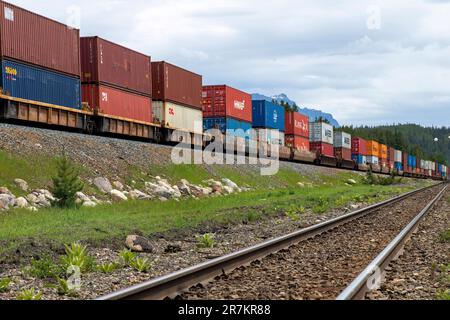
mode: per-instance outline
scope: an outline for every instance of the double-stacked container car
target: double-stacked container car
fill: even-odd
[[[293,150],[293,159],[297,161],[314,162],[316,154],[310,151],[310,136],[309,117],[297,112],[290,111],[285,113],[285,145]]]
[[[57,22],[5,2],[0,1],[0,56],[2,65],[0,83],[3,108],[0,112],[2,117],[6,119],[43,123],[79,129],[84,129],[86,125],[86,113],[81,110],[80,57],[80,40],[79,31]]]
[[[354,162],[355,160],[356,165],[359,169],[364,171],[368,169],[367,156],[368,155],[367,142],[365,139],[358,137],[353,137],[352,140],[352,158]]]
[[[174,142],[188,142],[190,139],[196,145],[202,145],[201,137],[203,130],[202,95],[202,76],[169,63],[162,61],[160,62],[152,62],[151,66],[152,74],[153,114],[154,120],[162,124],[163,128],[167,129],[166,136],[163,140]]]
[[[350,134],[340,131],[334,133],[334,154],[337,160],[339,168],[340,167],[351,169],[355,169],[355,163],[352,159],[352,137]]]
[[[141,137],[153,139],[155,134],[153,125],[152,104],[151,58],[145,55],[98,37],[82,37],[81,42],[82,95],[82,101],[96,114],[96,125],[99,132]]]
[[[322,122],[311,122],[310,125],[310,150],[317,154],[317,162],[324,165],[331,166],[337,166],[337,161],[334,155],[334,128],[329,124]]]
[[[379,164],[383,173],[388,173],[390,172],[388,166],[388,146],[380,143],[379,146],[379,155],[378,153]]]
[[[380,160],[379,162],[380,144],[377,142],[372,140],[368,140],[366,145],[367,151],[367,163],[371,168],[372,170],[376,172],[380,172],[381,171]]]

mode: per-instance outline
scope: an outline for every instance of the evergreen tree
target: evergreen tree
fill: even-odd
[[[52,193],[56,199],[52,205],[62,208],[71,208],[75,207],[76,203],[76,193],[82,190],[84,186],[83,182],[79,179],[79,173],[74,166],[68,159],[64,153],[63,156],[58,160],[57,167],[57,175],[52,178],[53,184]]]

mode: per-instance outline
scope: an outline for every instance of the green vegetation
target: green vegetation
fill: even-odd
[[[111,273],[112,273],[119,268],[119,264],[114,262],[113,263],[109,263],[101,264],[97,266],[97,270],[101,272],[106,274]]]
[[[397,125],[392,125],[373,127],[343,127],[342,130],[351,133],[352,135],[361,137],[367,139],[376,140],[400,150],[410,153],[421,158],[446,164],[450,164],[450,127],[434,128],[436,127],[424,127],[413,124],[402,124]],[[434,142],[435,138],[440,141]]]
[[[0,293],[6,292],[8,289],[11,283],[11,280],[8,278],[3,278],[5,279],[0,279]]]
[[[450,290],[445,290],[447,291],[442,291],[438,292],[437,297],[438,300],[442,300],[449,301],[450,299]]]
[[[70,289],[70,287],[68,282],[66,279],[60,278],[58,276],[57,280],[58,286],[57,285],[57,290],[59,295],[70,296],[75,297],[77,296],[77,292],[74,290]]]
[[[17,297],[17,300],[41,300],[42,296],[40,292],[35,290],[33,287],[32,289],[28,289],[21,291]]]
[[[393,170],[390,176],[382,176],[374,175],[372,171],[372,170],[369,169],[366,174],[364,181],[365,184],[370,185],[377,185],[386,186],[395,184],[399,184],[402,182],[402,178],[400,177],[399,176],[398,179],[396,174]]]
[[[142,273],[146,273],[151,269],[152,265],[147,258],[142,258],[136,257],[135,259],[131,260],[130,264],[128,265],[137,271]]]
[[[25,270],[30,276],[41,279],[48,279],[55,278],[59,276],[64,273],[64,269],[60,266],[56,265],[51,257],[46,256],[38,260],[33,259],[30,267]]]
[[[215,235],[210,233],[209,233],[199,236],[196,237],[197,245],[198,248],[213,248],[215,245]]]
[[[440,240],[444,242],[450,242],[450,230],[448,230],[444,232],[440,235]]]
[[[75,166],[71,163],[64,154],[57,162],[57,176],[52,178],[53,184],[52,192],[54,196],[57,200],[52,205],[62,208],[72,208],[76,206],[75,199],[76,201],[76,193],[82,191],[84,188],[84,183],[80,180],[78,171]]]
[[[119,257],[123,266],[129,266],[132,261],[137,257],[136,253],[132,252],[131,250],[125,249],[119,253]]]
[[[66,255],[61,257],[61,261],[62,265],[66,270],[70,267],[75,267],[79,268],[80,272],[84,273],[93,271],[95,267],[95,263],[94,259],[87,254],[87,247],[82,245],[78,243],[72,243],[70,246],[66,245],[65,247]]]

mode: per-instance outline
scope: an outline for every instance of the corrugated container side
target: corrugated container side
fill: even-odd
[[[255,129],[256,139],[256,140],[271,144],[285,145],[285,136],[284,132],[279,131],[271,129],[267,129],[263,128],[265,129]]]
[[[352,136],[349,134],[344,132],[338,131],[336,132],[334,132],[334,147],[339,148],[343,148],[350,149],[351,151],[352,145]]]
[[[389,163],[394,163],[395,161],[395,149],[392,147],[388,147],[388,154],[387,158]]]
[[[395,153],[394,162],[396,162],[401,163],[402,161],[402,151],[398,150],[394,150],[396,151],[393,153]]]
[[[387,160],[388,158],[388,149],[387,145],[381,144],[379,144],[379,154],[378,156],[380,160]]]
[[[374,156],[367,156],[367,163],[369,164],[378,165],[380,164],[379,159],[378,157]]]
[[[163,61],[161,62],[151,62],[152,77],[152,95],[154,100],[168,101],[185,106],[188,106],[193,108],[202,109],[202,76]]]
[[[248,131],[252,129],[252,124],[248,122],[241,121],[230,118],[219,117],[215,118],[204,118],[203,122],[204,126],[204,131],[212,129],[219,129],[224,135],[227,131],[231,134],[232,132],[237,130],[245,132],[247,134],[238,133],[237,136],[245,137],[249,137]],[[235,135],[237,134],[232,134]]]
[[[152,103],[151,98],[136,94],[103,85],[89,84],[82,85],[83,98],[83,102],[87,102],[91,107],[99,113],[109,116],[149,123],[153,123],[152,110]]]
[[[0,0],[0,57],[6,57],[64,73],[72,75],[80,76],[80,43],[79,30],[73,29],[65,25]]]
[[[309,139],[309,117],[301,114],[297,112],[286,112],[285,115],[285,131],[286,135],[291,135],[303,137]]]
[[[309,151],[310,149],[310,143],[309,138],[302,137],[300,136],[290,135],[286,135],[285,138],[285,145],[294,149],[302,151]]]
[[[1,85],[3,93],[8,96],[39,102],[77,109],[81,109],[81,100],[80,79],[74,76],[70,76],[45,69],[40,68],[13,61],[3,60],[1,74]]]
[[[314,122],[316,123],[310,123],[310,142],[322,142],[326,144],[330,144],[333,145],[334,141],[334,132],[333,126],[330,125],[325,123],[320,123]]]
[[[340,159],[347,160],[351,161],[352,159],[352,154],[351,149],[340,147],[342,148],[334,148],[334,154],[336,158]]]
[[[366,156],[368,154],[367,149],[367,141],[364,139],[357,137],[353,137],[352,140],[352,153]]]
[[[285,109],[280,106],[264,100],[256,100],[252,102],[252,119],[254,128],[263,128],[276,129],[283,132],[285,131]]]
[[[334,148],[333,144],[331,144],[320,142],[311,142],[310,145],[310,150],[311,152],[315,152],[318,156],[323,155],[334,158]]]
[[[81,55],[82,81],[86,83],[101,83],[119,87],[151,97],[152,88],[151,75],[151,59],[150,57],[119,45],[97,37],[81,37]]]
[[[190,132],[196,133],[200,134],[203,133],[203,116],[201,110],[195,108],[191,108],[166,101],[167,102],[159,101],[153,101],[153,108],[155,117],[162,117],[162,122],[167,128]]]
[[[377,157],[378,159],[379,153],[379,149],[380,151],[379,144],[379,143],[375,141],[371,140],[369,141],[367,141],[367,155]]]
[[[252,123],[252,99],[250,94],[241,91],[224,85],[214,85],[212,86],[204,86],[202,95],[203,99],[203,113],[205,118],[212,117],[220,117],[233,118],[242,121]]]
[[[366,165],[367,163],[367,157],[359,154],[353,154],[352,157],[353,160],[358,164],[362,165]]]

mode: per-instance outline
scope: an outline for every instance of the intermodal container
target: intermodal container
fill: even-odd
[[[402,151],[398,150],[397,150],[394,151],[395,155],[394,158],[394,162],[402,163]]]
[[[294,149],[301,151],[309,151],[310,149],[310,145],[309,138],[304,137],[300,136],[290,135],[286,135],[285,138],[285,145]]]
[[[252,123],[252,117],[253,113],[252,108],[252,98],[250,94],[244,92],[225,85],[215,85],[211,86],[204,86],[202,95],[203,109],[203,114],[205,118],[213,118],[218,117],[231,118],[248,123]]]
[[[351,149],[344,148],[340,147],[342,148],[334,148],[334,154],[337,159],[347,160],[351,161],[352,159],[352,153]]]
[[[303,137],[309,139],[309,117],[305,115],[301,114],[297,112],[285,112],[285,131],[286,135],[290,135]]]
[[[0,1],[0,56],[3,58],[8,58],[71,75],[80,76],[80,41],[79,30],[74,29],[62,24],[26,10],[8,3]]]
[[[403,166],[401,162],[395,162],[394,167],[397,171],[403,171]]]
[[[367,141],[364,139],[357,137],[353,137],[352,140],[352,153],[358,155],[362,155],[366,156],[368,154],[367,149]]]
[[[110,116],[126,120],[133,120],[141,122],[151,123],[153,122],[152,111],[152,103],[151,98],[147,97],[104,85],[90,84],[82,84],[82,92],[83,102],[88,103],[91,108],[101,115]]]
[[[2,65],[0,86],[4,95],[27,100],[71,108],[77,109],[81,109],[81,103],[80,78],[71,76],[41,68],[13,61],[3,60]]]
[[[349,134],[344,132],[338,131],[334,133],[334,147],[337,148],[342,148],[349,149],[351,152],[352,146],[352,136]]]
[[[216,118],[204,118],[203,123],[203,127],[205,131],[212,129],[218,129],[224,134],[229,134],[235,136],[243,137],[248,138],[251,136],[252,124],[248,122],[241,121],[233,118],[218,117]]]
[[[362,165],[366,165],[367,163],[367,157],[363,155],[357,154],[353,154],[352,156],[352,160],[354,160],[357,164]]]
[[[271,102],[264,100],[253,100],[252,103],[252,122],[254,128],[262,128],[275,129],[284,132],[285,130],[285,109],[281,106],[275,104]]]
[[[403,152],[402,155],[402,164],[404,171],[409,172],[409,154],[405,152]]]
[[[319,156],[323,155],[325,156],[334,158],[334,148],[333,144],[326,143],[322,142],[310,142],[310,151],[315,153]]]
[[[369,156],[373,156],[378,158],[379,154],[379,149],[380,151],[379,144],[379,143],[375,141],[371,140],[366,142],[368,143],[366,144],[367,148],[367,155]]]
[[[151,97],[152,86],[151,77],[151,58],[148,56],[103,39],[98,37],[81,37],[81,78],[83,83],[100,83],[125,89]]]
[[[395,149],[392,147],[388,147],[387,158],[389,163],[394,163],[395,161]]]
[[[161,62],[151,62],[152,93],[153,100],[167,101],[193,108],[202,109],[202,76],[181,68],[172,64],[163,61]]]
[[[367,156],[367,163],[369,164],[378,165],[380,164],[379,159],[378,157],[374,156]]]
[[[387,160],[388,158],[388,146],[383,144],[379,144],[379,156],[378,154],[379,159]]]
[[[326,123],[313,122],[315,123],[310,123],[309,128],[310,126],[310,142],[321,142],[327,144],[333,145],[334,141],[334,131],[333,126],[330,125]]]
[[[255,134],[257,135],[256,136],[254,140],[261,141],[270,144],[280,145],[284,146],[285,144],[285,136],[284,132],[279,131],[275,129],[258,128],[260,129],[255,129],[254,135]]]
[[[408,167],[410,167],[412,169],[416,169],[417,160],[415,156],[409,155],[408,158]]]
[[[172,102],[166,101],[152,101],[153,114],[154,118],[164,125],[164,127],[177,130],[195,133],[203,133],[203,116],[201,110],[196,108],[192,108],[177,104]]]

